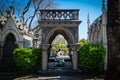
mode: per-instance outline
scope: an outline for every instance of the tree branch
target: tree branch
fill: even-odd
[[[25,14],[29,9],[31,2],[31,0],[29,0],[29,1],[26,6],[25,6],[23,10],[22,14],[21,18],[22,16],[22,21],[24,24],[24,16]]]
[[[40,0],[40,2],[38,4],[36,9],[35,10],[33,15],[31,19],[28,27],[29,27],[28,33],[29,32],[32,22],[35,16],[37,11],[38,11],[39,7],[39,6],[42,2],[44,0]]]

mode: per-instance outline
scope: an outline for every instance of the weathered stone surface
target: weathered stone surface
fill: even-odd
[[[42,49],[42,70],[47,70],[47,61],[48,57],[47,54],[48,56],[47,52],[49,52],[50,47],[48,48],[49,47],[45,45],[50,44],[51,47],[52,40],[53,41],[58,34],[59,34],[63,35],[66,40],[67,40],[68,44],[69,46],[69,44],[73,44],[72,48],[73,47],[74,49],[74,47],[76,48],[72,51],[74,51],[73,54],[74,52],[73,59],[73,69],[76,70],[77,70],[77,51],[74,50],[77,50],[76,45],[74,45],[78,43],[78,29],[79,25],[81,22],[79,19],[78,13],[79,15],[79,10],[77,9],[64,9],[66,10],[61,9],[57,9],[53,10],[55,9],[51,10],[53,9],[48,10],[44,9],[46,10],[41,10],[42,15],[41,13],[42,18],[39,21],[39,23],[41,27],[41,36],[42,34],[41,38],[42,40],[40,46]]]
[[[106,74],[105,80],[119,80],[120,78],[120,0],[108,0],[108,12],[107,16],[108,14],[107,18],[108,16],[107,22],[108,22],[107,26],[107,30],[108,46],[108,68]]]

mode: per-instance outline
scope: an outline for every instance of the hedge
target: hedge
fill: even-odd
[[[79,48],[79,55],[78,53],[79,57],[79,63],[80,67],[84,72],[89,73],[96,73],[94,74],[98,73],[98,74],[103,72],[104,68],[104,61],[105,53],[106,53],[105,49],[102,45],[98,44],[85,44]]]
[[[41,49],[33,48],[29,48],[19,47],[21,48],[16,48],[13,53],[14,60],[17,67],[18,72],[26,73],[35,72],[39,69],[41,68]]]

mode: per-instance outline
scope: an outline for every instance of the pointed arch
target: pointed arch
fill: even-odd
[[[6,36],[11,33],[12,34],[15,36],[16,40],[17,41],[21,41],[20,36],[15,30],[11,29],[10,29],[5,32],[4,33],[3,40],[5,41]]]
[[[6,36],[4,41],[6,42],[10,42],[15,43],[16,39],[17,38],[13,35],[15,34],[10,33],[9,32]]]
[[[64,27],[56,27],[52,29],[48,34],[46,38],[46,42],[50,44],[52,43],[52,42],[58,34],[60,34],[66,39],[68,43],[74,43],[74,38],[72,34],[71,34],[69,30]]]

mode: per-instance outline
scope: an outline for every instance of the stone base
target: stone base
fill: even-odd
[[[62,76],[68,75],[72,75],[70,76],[81,74],[81,70],[40,70],[39,69],[38,74],[45,76],[47,75],[51,76],[64,75]]]

